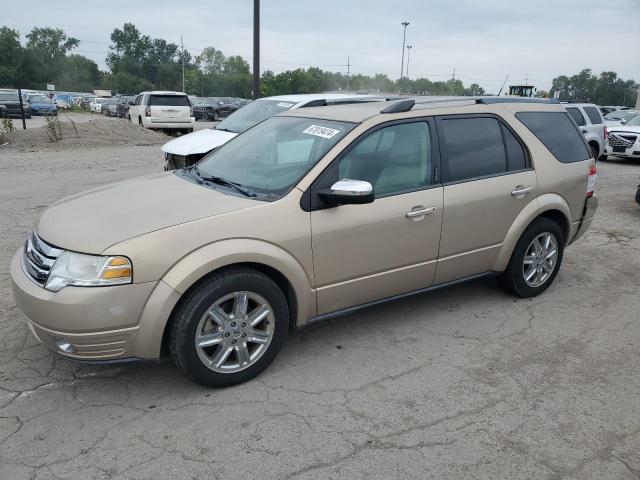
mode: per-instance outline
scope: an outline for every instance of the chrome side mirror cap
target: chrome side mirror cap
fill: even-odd
[[[342,179],[332,185],[330,189],[324,189],[319,192],[320,197],[328,203],[332,205],[361,204],[372,203],[374,200],[374,192],[373,187],[370,183],[366,181],[346,179]]]

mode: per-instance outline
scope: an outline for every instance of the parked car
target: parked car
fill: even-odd
[[[118,97],[117,110],[117,116],[121,118],[127,118],[130,106],[135,103],[136,96],[122,96]]]
[[[100,112],[105,116],[117,116],[117,107],[118,99],[114,97],[115,98],[110,98],[106,99],[102,102]]]
[[[90,109],[90,103],[97,97],[93,96],[83,96],[80,100],[80,107],[84,109]]]
[[[639,114],[640,112],[633,110],[618,110],[608,114],[604,116],[605,123],[608,128],[625,124],[627,122]]]
[[[32,115],[50,115],[57,116],[58,112],[58,107],[47,95],[43,94],[29,94],[28,99]]]
[[[580,128],[582,133],[585,137],[595,157],[598,158],[603,154],[606,141],[607,130],[601,113],[598,107],[594,104],[578,103],[573,104],[564,104],[567,111]]]
[[[136,98],[133,105],[129,108],[128,118],[130,122],[135,123],[145,128],[161,130],[168,132],[179,132],[188,133],[193,132],[195,122],[190,101],[187,95],[183,92],[163,91],[152,91],[150,92],[142,92]]]
[[[0,90],[0,107],[2,116],[6,118],[22,118],[22,113],[18,94],[17,90]],[[23,98],[23,109],[25,118],[31,118],[31,108],[26,98]]]
[[[102,104],[106,102],[111,98],[109,97],[94,97],[89,104],[89,111],[95,113],[102,113]]]
[[[76,195],[54,204],[41,215],[34,231],[13,258],[10,269],[15,300],[37,339],[64,356],[88,362],[158,358],[165,346],[177,366],[198,383],[213,387],[232,385],[254,378],[271,363],[284,343],[287,331],[383,302],[490,275],[497,275],[501,286],[516,297],[533,297],[548,289],[558,272],[566,248],[589,228],[598,204],[595,189],[596,167],[588,144],[561,105],[529,98],[481,97],[451,101],[437,98],[296,109],[269,118],[230,141],[192,168],[132,179]]]
[[[194,116],[195,120],[219,121],[222,117],[223,119],[235,111],[228,105],[224,105],[219,97],[205,97],[203,98],[198,98],[196,103],[193,107]]]
[[[302,94],[298,95],[285,95],[263,98],[250,103],[239,111],[235,112],[211,129],[204,129],[172,140],[163,145],[162,150],[165,155],[165,171],[192,165],[211,151],[245,130],[269,117],[286,110],[312,106],[371,101],[383,101],[384,97],[372,95],[336,94]]]
[[[640,115],[636,115],[623,125],[612,127],[609,133],[602,160],[606,160],[609,155],[625,158],[631,158],[640,159]]]

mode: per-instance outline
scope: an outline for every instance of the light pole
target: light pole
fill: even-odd
[[[254,0],[253,19],[253,98],[257,100],[260,96],[260,38],[259,34],[260,28],[260,0]]]
[[[410,52],[413,46],[412,45],[408,45],[406,46],[407,52],[407,59],[406,76],[408,80],[409,78],[409,66],[410,56]]]
[[[402,51],[401,72],[400,79],[401,81],[403,77],[404,63],[405,42],[406,40],[406,29],[409,24],[410,23],[405,21],[400,24],[403,26],[403,40]]]

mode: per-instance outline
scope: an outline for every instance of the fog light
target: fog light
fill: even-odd
[[[55,342],[57,348],[62,352],[72,354],[70,353],[75,353],[75,348],[68,340],[64,339],[56,339]]]

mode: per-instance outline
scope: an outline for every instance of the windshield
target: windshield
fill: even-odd
[[[18,95],[15,93],[0,93],[0,101],[19,101]]]
[[[225,130],[236,133],[240,133],[258,123],[281,112],[288,110],[296,103],[276,100],[256,100],[233,113],[216,126],[215,129]]]
[[[212,152],[196,166],[201,177],[219,177],[259,193],[280,196],[287,192],[347,133],[356,125],[350,123],[295,117],[272,117],[248,130]]]
[[[105,103],[109,100],[105,98],[97,98],[94,100],[96,104],[100,104]]]
[[[604,118],[608,120],[628,120],[634,117],[637,113],[638,112],[628,111],[615,111],[606,115]]]
[[[629,120],[627,122],[625,125],[626,126],[640,126],[640,115],[637,115],[637,114]]]
[[[29,98],[30,99],[32,103],[50,103],[50,99],[44,95],[30,95]]]

